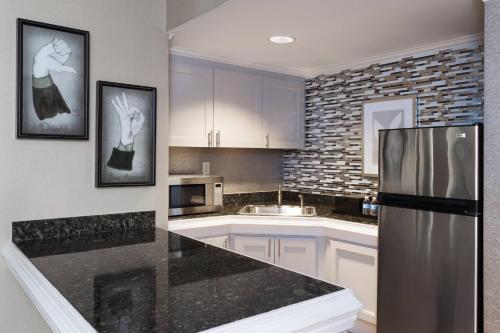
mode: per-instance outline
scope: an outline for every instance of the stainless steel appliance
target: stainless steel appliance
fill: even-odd
[[[223,177],[206,175],[169,175],[169,216],[203,213],[219,211],[223,208]]]
[[[482,332],[482,130],[480,125],[465,126],[383,130],[379,132],[379,200],[382,205],[379,217],[379,241],[377,333],[465,333]]]

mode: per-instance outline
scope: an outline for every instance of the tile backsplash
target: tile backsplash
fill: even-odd
[[[483,122],[483,46],[480,42],[466,47],[430,52],[392,62],[379,63],[363,68],[343,71],[333,75],[321,75],[306,81],[305,149],[299,152],[285,152],[284,157],[283,177],[285,188],[307,192],[345,195],[358,194],[375,194],[377,189],[377,179],[362,177],[362,104],[367,101],[385,97],[409,95],[417,95],[417,126],[464,124]]]

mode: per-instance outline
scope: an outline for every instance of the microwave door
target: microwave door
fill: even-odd
[[[206,212],[211,210],[212,205],[213,195],[210,190],[210,184],[183,184],[181,185],[170,185],[169,190],[169,215],[171,216]]]

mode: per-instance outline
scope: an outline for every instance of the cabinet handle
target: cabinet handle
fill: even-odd
[[[267,133],[266,136],[266,148],[269,148],[269,133]]]
[[[221,137],[220,132],[220,130],[218,130],[216,137],[216,146],[219,147],[220,145],[220,135]]]
[[[227,249],[228,241],[229,240],[225,239],[223,245],[224,249]]]
[[[212,145],[212,129],[208,134],[208,147],[211,147]]]
[[[271,240],[269,237],[268,242],[268,257],[271,257]]]
[[[278,239],[278,257],[280,257],[281,250],[280,247],[280,239]]]

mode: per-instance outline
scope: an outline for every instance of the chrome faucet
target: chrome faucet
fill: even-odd
[[[280,185],[278,185],[277,201],[277,205],[280,206],[282,205],[282,186]]]
[[[298,196],[300,200],[300,207],[303,208],[304,206],[304,196],[301,194],[298,195]]]

